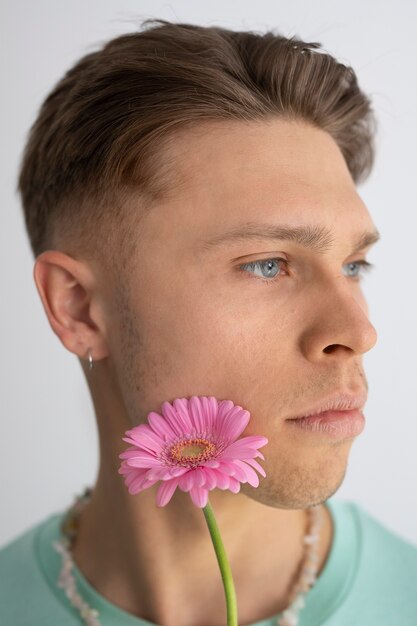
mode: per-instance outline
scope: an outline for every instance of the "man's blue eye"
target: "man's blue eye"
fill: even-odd
[[[270,278],[274,279],[278,275],[279,267],[274,269],[274,262],[278,261],[286,265],[286,260],[278,257],[273,258],[260,260],[258,260],[245,264],[244,264],[239,267],[243,269],[245,268],[254,269],[258,267],[266,267],[266,272],[264,276],[260,277],[262,279],[266,278]],[[270,280],[266,282],[271,282]]]
[[[374,264],[362,259],[357,261],[351,262],[345,265],[351,267],[353,266],[357,266],[359,270],[360,269],[361,269],[365,272],[367,272],[374,268]],[[356,272],[353,277],[357,277],[358,275]],[[360,275],[359,278],[363,278]]]
[[[243,272],[247,269],[251,270],[261,268],[262,276],[256,276],[265,282],[271,283],[282,277],[282,271],[280,272],[280,266],[277,267],[276,262],[278,262],[286,267],[288,266],[288,262],[284,259],[279,257],[275,257],[267,259],[257,260],[238,266]],[[375,265],[363,259],[354,261],[345,265],[354,273],[347,276],[356,280],[360,280],[363,276],[358,273],[361,268],[363,272],[367,272],[374,268]]]

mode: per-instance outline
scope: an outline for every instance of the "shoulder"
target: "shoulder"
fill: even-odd
[[[404,565],[408,565],[414,570],[417,566],[417,544],[401,535],[398,531],[393,530],[383,521],[368,510],[366,506],[352,500],[330,500],[331,511],[336,524],[336,531],[344,532],[346,527],[345,520],[349,519],[349,526],[353,523],[359,551],[367,556],[374,554],[377,562],[393,560]]]
[[[357,555],[354,581],[343,609],[349,614],[349,620],[354,620],[366,616],[364,623],[383,625],[399,624],[406,626],[417,624],[417,546],[397,532],[391,529],[364,506],[351,500],[340,504],[350,509],[356,528],[357,539],[356,547]]]
[[[362,505],[355,502],[350,502],[350,505],[354,511],[358,522],[360,524],[363,539],[361,547],[364,555],[373,557],[374,566],[391,564],[391,567],[397,568],[405,574],[410,573],[417,575],[417,545],[403,536],[398,532],[390,528]]]
[[[43,626],[56,626],[56,623],[68,625],[66,612],[61,613],[59,603],[44,574],[38,552],[38,536],[49,524],[57,519],[57,514],[53,514],[30,527],[4,545],[0,547],[0,624],[9,624],[15,626],[31,626],[42,623]]]
[[[35,563],[34,546],[34,538],[39,530],[48,520],[42,520],[42,521],[30,527],[5,544],[0,547],[0,590],[4,590],[8,578],[6,574],[12,572],[17,568],[24,566],[29,573]]]

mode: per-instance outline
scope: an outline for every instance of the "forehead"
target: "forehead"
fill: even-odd
[[[205,122],[176,135],[169,148],[169,159],[175,163],[175,168],[184,190],[200,189],[214,182],[221,193],[231,192],[229,188],[244,187],[257,181],[269,182],[278,188],[294,188],[295,183],[307,186],[326,182],[327,187],[343,183],[355,186],[340,150],[336,143],[328,133],[301,120],[287,120],[276,118],[262,121]]]
[[[339,147],[328,133],[302,121],[272,119],[267,121],[245,122],[205,122],[193,129],[182,132],[169,145],[169,162],[174,164],[177,182],[175,193],[169,201],[158,206],[152,218],[167,226],[165,237],[175,236],[182,238],[214,236],[243,222],[258,220],[266,222],[290,222],[295,226],[307,223],[324,223],[335,232],[349,226],[349,222],[357,222],[357,228],[372,228],[373,224],[356,188]]]

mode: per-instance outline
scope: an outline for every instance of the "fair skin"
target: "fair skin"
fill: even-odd
[[[270,440],[263,449],[265,476],[256,489],[245,483],[238,494],[216,489],[209,494],[234,577],[241,626],[270,617],[286,607],[291,587],[297,578],[306,527],[306,507],[322,503],[337,491],[344,478],[353,437],[336,440],[292,428],[285,419],[302,413],[336,391],[355,393],[368,389],[361,357],[376,344],[377,334],[370,321],[362,284],[350,275],[348,264],[367,257],[368,247],[352,255],[353,241],[364,231],[375,231],[375,225],[357,191],[341,152],[329,134],[307,124],[276,119],[268,122],[212,122],[200,127],[206,132],[186,132],[171,146],[184,182],[176,199],[156,206],[141,224],[140,254],[116,290],[126,295],[116,301],[114,284],[84,260],[51,249],[38,257],[33,273],[50,325],[68,351],[80,357],[90,387],[99,430],[100,464],[92,499],[80,516],[80,531],[74,547],[74,561],[96,590],[123,610],[163,626],[223,626],[225,622],[224,588],[203,513],[192,503],[189,494],[177,490],[166,507],[156,507],[155,497],[159,483],[132,497],[118,472],[125,430],[145,421],[149,411],[160,411],[162,401],[194,395],[210,395],[233,401],[251,412],[251,420],[241,436],[262,435]],[[202,243],[248,221],[278,224],[324,226],[332,231],[333,243],[321,254],[292,241],[272,240],[231,241],[221,247],[202,248]],[[323,505],[324,525],[319,550],[319,573],[324,566],[332,544],[333,528],[329,510]],[[242,271],[242,264],[276,257],[288,259],[288,268],[273,263],[271,278],[266,263]],[[90,347],[95,368],[89,373],[86,358]]]

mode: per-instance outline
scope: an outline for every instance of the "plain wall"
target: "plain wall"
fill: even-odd
[[[372,321],[378,332],[378,343],[363,359],[369,384],[365,429],[352,445],[345,481],[333,498],[356,500],[393,531],[417,544],[417,462],[416,355],[417,351],[415,258],[417,222],[416,197],[417,92],[415,30],[417,14],[415,1],[400,0],[338,2],[327,0],[316,3],[298,0],[279,2],[262,0],[158,3],[121,0],[19,1],[2,2],[1,34],[2,94],[0,251],[1,303],[0,481],[1,489],[0,545],[51,513],[69,506],[76,494],[95,481],[98,459],[97,436],[93,409],[85,379],[76,357],[64,348],[47,321],[32,275],[34,263],[25,230],[22,212],[15,189],[18,164],[28,130],[40,105],[57,80],[78,59],[109,38],[136,29],[136,23],[147,17],[161,17],[172,21],[224,26],[236,30],[277,30],[288,36],[297,35],[308,41],[318,41],[341,61],[353,65],[363,89],[372,97],[378,120],[377,159],[371,179],[358,188],[382,237],[367,258],[377,266],[362,282]]]

